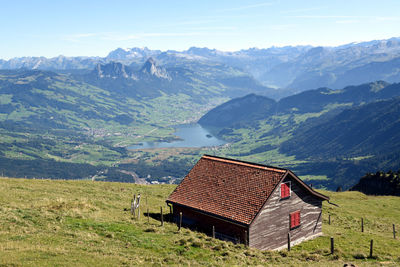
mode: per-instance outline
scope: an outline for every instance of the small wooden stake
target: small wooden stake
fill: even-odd
[[[180,212],[179,224],[178,231],[182,230],[181,229],[182,223],[182,212]]]
[[[393,224],[393,238],[396,239],[396,235],[395,224]]]
[[[136,193],[135,195],[134,193],[133,198],[131,202],[131,206],[132,214],[135,219],[136,215],[135,209],[136,199]]]
[[[140,220],[140,205],[137,210],[137,219]]]
[[[149,208],[147,208],[147,212],[148,224],[149,222]]]
[[[361,232],[364,232],[364,221],[362,217],[361,220]]]
[[[331,237],[331,254],[334,254],[334,239],[335,238]]]
[[[328,222],[330,226],[331,224],[331,215],[329,213]]]
[[[215,226],[212,226],[212,237],[215,238]]]
[[[160,207],[161,213],[161,225],[162,227],[164,223],[163,218],[163,211],[162,207]]]
[[[370,253],[369,257],[372,258],[373,254],[373,240],[371,240],[370,243]]]
[[[133,199],[131,199],[131,215],[135,214],[134,213],[134,210]]]
[[[289,252],[291,249],[291,241],[290,234],[288,231],[287,240],[287,246]]]

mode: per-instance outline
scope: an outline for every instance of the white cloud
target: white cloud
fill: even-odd
[[[120,41],[141,40],[149,38],[168,37],[175,37],[198,36],[204,36],[212,34],[217,34],[222,35],[229,31],[233,31],[237,28],[228,26],[212,26],[208,27],[195,27],[179,32],[158,32],[136,33],[123,33],[113,32],[91,33],[80,33],[64,35],[59,38],[65,41],[77,43],[82,42],[90,38],[95,39],[107,41]]]
[[[380,21],[400,21],[400,17],[384,17],[378,16],[374,18],[377,20]]]
[[[335,21],[335,23],[340,24],[351,24],[360,23],[360,22],[359,20],[349,19],[347,20],[341,20]]]
[[[313,19],[333,19],[350,18],[360,18],[360,16],[356,16],[338,15],[298,15],[294,16],[285,16],[287,17],[292,18],[296,18]]]
[[[166,37],[171,37],[190,36],[194,36],[201,35],[204,33],[198,32],[155,32],[151,33],[146,33],[126,34],[119,33],[105,34],[105,35],[101,37],[101,39],[106,40],[121,41],[125,41],[141,39],[149,38]]]
[[[325,7],[313,7],[309,8],[297,9],[291,10],[281,11],[282,14],[299,13],[305,12],[319,10],[328,8],[324,6]]]
[[[238,7],[223,9],[217,11],[232,11],[236,10],[251,9],[263,7],[268,6],[274,5],[277,2],[264,2],[262,3],[253,4],[249,5],[246,5]]]
[[[343,15],[298,15],[294,16],[285,16],[288,18],[312,19],[345,19],[342,21],[353,21],[362,19],[366,20],[385,21],[400,21],[400,17],[393,17],[387,16],[389,17],[381,16],[363,16]]]
[[[76,33],[78,34],[63,35],[62,38],[63,40],[73,42],[79,42],[83,39],[89,38],[92,37],[98,36],[98,34],[96,33]]]
[[[296,25],[294,24],[280,24],[276,25],[271,25],[267,26],[268,29],[276,31],[281,31],[290,29],[296,27]]]

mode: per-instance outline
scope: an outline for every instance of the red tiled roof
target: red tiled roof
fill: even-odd
[[[167,201],[190,207],[235,221],[246,224],[250,224],[278,183],[286,174],[287,170],[256,164],[205,155],[204,155],[193,168],[169,197]]]

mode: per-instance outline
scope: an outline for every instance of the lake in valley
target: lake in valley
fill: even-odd
[[[179,140],[170,142],[144,142],[139,145],[128,146],[128,149],[137,149],[160,148],[185,147],[204,147],[217,146],[222,145],[227,143],[226,141],[219,139],[212,135],[209,131],[198,124],[186,124],[182,125],[176,126],[176,131],[174,134],[183,140]]]

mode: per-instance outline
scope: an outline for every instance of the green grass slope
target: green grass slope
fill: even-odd
[[[184,229],[178,232],[176,225],[166,222],[162,228],[158,219],[161,205],[166,212],[165,199],[175,187],[171,185],[159,185],[145,186],[130,184],[81,181],[65,181],[33,180],[0,178],[0,266],[162,266],[166,265],[181,266],[308,266],[341,266],[345,263],[353,263],[359,266],[398,266],[400,262],[400,241],[393,239],[391,231],[392,223],[400,224],[400,214],[395,210],[400,204],[400,197],[371,197],[355,192],[336,193],[326,192],[339,207],[324,203],[323,226],[324,236],[293,247],[291,251],[264,252],[227,242],[212,239],[204,234]],[[148,218],[142,214],[140,220],[132,219],[128,210],[132,195],[142,193],[142,211],[149,209],[151,217],[148,223]],[[374,258],[367,259],[370,238],[375,240]],[[335,238],[336,250],[333,256],[329,254],[330,235]],[[365,219],[365,232],[361,234],[359,222],[361,217]],[[329,213],[333,222],[328,226],[327,219]]]

